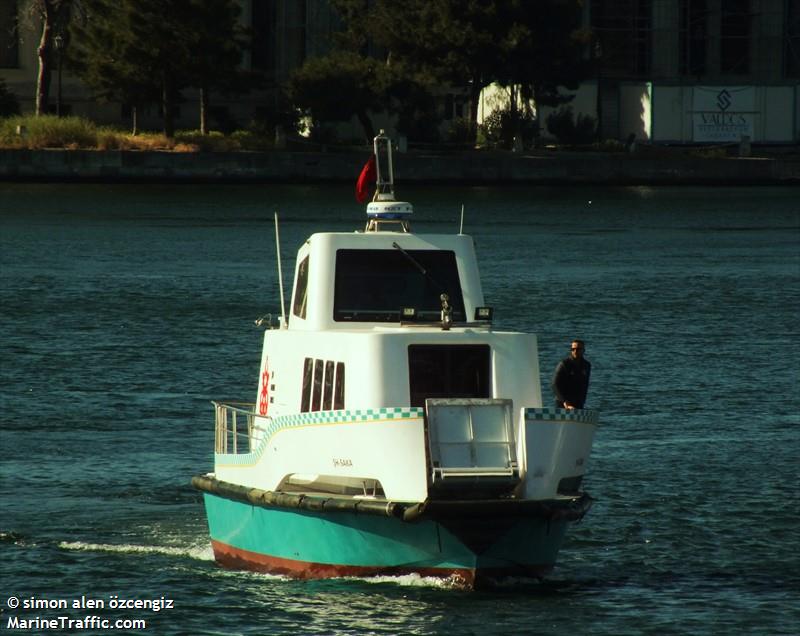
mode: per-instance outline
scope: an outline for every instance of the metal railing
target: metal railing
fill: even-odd
[[[257,417],[262,417],[255,412],[255,403],[236,402],[232,403],[224,403],[212,401],[215,409],[215,452],[219,454],[230,454],[249,453],[253,448],[254,432],[258,429],[255,422]]]

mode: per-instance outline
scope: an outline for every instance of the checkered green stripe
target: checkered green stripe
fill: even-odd
[[[215,454],[226,465],[243,465],[256,463],[263,453],[269,440],[278,432],[285,429],[297,428],[306,426],[368,422],[378,420],[407,420],[423,418],[424,409],[419,407],[395,407],[358,410],[320,411],[281,416],[271,419],[263,438],[258,448],[250,453],[236,454]]]
[[[418,407],[395,407],[393,408],[386,408],[358,410],[324,411],[297,414],[282,416],[274,419],[270,428],[277,430],[289,427],[322,424],[329,424],[363,422],[377,420],[396,419],[396,420],[421,418],[424,410]]]
[[[524,409],[524,419],[529,420],[542,421],[546,420],[551,421],[565,421],[589,423],[595,424],[599,422],[599,412],[595,410],[581,409],[569,410],[550,407],[542,408],[528,408]]]

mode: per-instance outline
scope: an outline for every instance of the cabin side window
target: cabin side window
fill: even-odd
[[[345,381],[345,364],[339,361],[336,365],[336,371],[334,389],[333,410],[339,410],[344,409]]]
[[[313,387],[311,411],[319,411],[321,408],[322,388],[323,382],[323,370],[324,364],[322,360],[317,359],[314,364]]]
[[[336,251],[336,260],[333,317],[335,321],[370,322],[399,322],[402,308],[414,308],[418,317],[424,320],[438,320],[441,314],[441,295],[447,293],[454,321],[465,321],[464,303],[455,252],[444,250],[407,250],[393,249],[375,250],[341,249]]]
[[[335,367],[333,361],[326,361],[325,365],[322,410],[331,410],[333,392],[334,369]]]
[[[300,412],[327,410],[340,410],[344,408],[345,376],[344,363],[310,358],[304,358],[302,390]]]
[[[312,382],[313,362],[313,358],[305,358],[304,363],[301,402],[300,412],[308,412],[310,408],[311,390]]]
[[[309,256],[306,256],[302,261],[298,267],[297,276],[294,293],[294,301],[292,310],[293,314],[302,319],[306,319],[307,311],[308,287],[308,278]]]

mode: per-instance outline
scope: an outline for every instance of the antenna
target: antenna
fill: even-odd
[[[284,297],[283,280],[282,276],[280,243],[279,232],[278,214],[276,210],[274,215],[277,261],[281,307],[281,311],[280,328],[287,328]]]
[[[464,216],[464,205],[462,202],[461,211],[460,224],[459,235],[463,234]]]
[[[382,129],[374,139],[374,149],[376,180],[376,191],[372,201],[367,206],[367,215],[368,219],[365,231],[381,231],[383,225],[395,225],[396,231],[409,232],[410,228],[409,218],[413,212],[413,207],[409,202],[395,201],[393,177],[392,150],[391,141]]]
[[[376,162],[376,192],[374,198],[375,201],[394,201],[393,169],[391,141],[382,128],[379,133],[374,139],[374,154]]]

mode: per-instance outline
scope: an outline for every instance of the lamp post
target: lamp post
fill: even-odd
[[[603,53],[601,44],[598,38],[594,45],[593,55],[596,67],[596,114],[597,120],[596,137],[598,141],[602,141],[602,93],[601,89],[602,81],[602,59]]]
[[[57,53],[57,90],[56,113],[58,117],[61,117],[62,91],[62,62],[63,54],[64,40],[63,35],[59,34],[54,37],[54,43]]]

